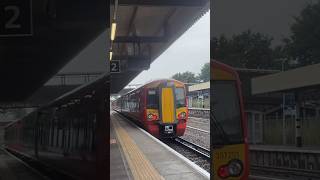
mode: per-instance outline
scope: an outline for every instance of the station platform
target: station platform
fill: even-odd
[[[11,155],[9,154],[4,150],[0,147],[0,180],[41,180],[46,179],[34,172],[23,164],[22,162]]]
[[[111,119],[110,140],[110,179],[139,179],[154,180],[159,179],[178,180],[182,179],[187,180],[195,180],[210,179],[209,173],[177,153],[169,147],[137,126],[121,115],[114,111],[111,111],[110,115]]]

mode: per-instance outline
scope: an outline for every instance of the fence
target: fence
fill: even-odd
[[[188,108],[189,112],[189,116],[192,117],[204,118],[208,118],[209,120],[210,116],[210,109],[198,108]]]
[[[263,121],[263,143],[265,144],[276,145],[283,145],[283,141],[282,126],[283,121],[282,118],[280,118],[273,116],[267,116]],[[301,122],[302,142],[303,146],[320,146],[320,133],[319,129],[320,125],[320,119],[314,118],[304,118]],[[285,145],[295,145],[295,118],[293,117],[286,117],[285,120],[285,128],[284,132],[285,136]]]

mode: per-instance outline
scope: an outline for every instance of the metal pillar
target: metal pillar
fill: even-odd
[[[301,107],[300,100],[298,96],[298,92],[295,93],[296,105],[296,110],[295,125],[296,129],[295,130],[296,143],[296,147],[302,147],[302,140],[301,125],[300,108]]]
[[[35,119],[34,134],[35,135],[34,138],[35,136],[34,141],[34,151],[35,157],[38,157],[39,141],[39,121],[41,114],[41,112],[37,112],[36,115]]]
[[[285,131],[286,133],[285,118],[285,93],[283,93],[283,97],[282,110],[282,117],[283,115],[282,120],[282,134],[283,140],[282,138],[283,145],[286,145],[286,135]]]
[[[109,125],[110,119],[110,114],[109,110],[110,108],[109,99],[108,95],[109,93],[108,89],[104,86],[101,86],[96,92],[95,98],[96,108],[96,161],[97,179],[107,179],[109,178],[110,170],[109,165],[110,157],[109,159],[110,150],[108,147],[108,140],[110,139],[108,131],[110,129]]]

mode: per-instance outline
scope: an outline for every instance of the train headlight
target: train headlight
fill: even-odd
[[[229,174],[228,169],[226,165],[223,165],[225,166],[221,166],[218,170],[218,173],[219,177],[224,178],[230,177],[229,176]]]
[[[186,118],[186,114],[187,113],[183,112],[179,114],[179,119],[185,119]]]
[[[221,166],[218,170],[218,175],[222,178],[232,177],[236,177],[240,176],[243,170],[243,165],[241,161],[237,159],[233,159],[226,165]]]
[[[158,116],[154,114],[151,114],[151,113],[147,115],[147,120],[151,121],[152,120],[158,120]]]
[[[147,117],[148,120],[152,120],[153,119],[153,115],[152,114],[148,114]]]
[[[236,177],[241,175],[243,168],[242,162],[239,160],[233,159],[235,160],[230,161],[229,166],[228,164],[228,169],[230,176],[234,176]]]

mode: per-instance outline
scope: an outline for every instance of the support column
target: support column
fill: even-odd
[[[282,141],[283,145],[286,145],[286,133],[285,120],[285,116],[286,118],[285,113],[285,93],[284,92],[282,96],[283,96],[282,111]]]
[[[110,151],[108,143],[110,138],[109,130],[110,114],[109,109],[110,111],[109,96],[109,89],[105,87],[107,86],[102,86],[97,90],[95,95],[96,111],[96,161],[97,179],[108,179],[109,177],[110,171],[109,164],[109,157]]]
[[[35,157],[38,157],[38,150],[39,148],[38,149],[39,145],[38,147],[39,143],[39,119],[41,115],[41,112],[36,112],[34,131],[34,151]]]
[[[302,123],[301,122],[302,120],[300,116],[301,116],[300,114],[300,110],[301,104],[298,94],[298,92],[295,92],[296,105],[295,109],[296,108],[295,124],[296,130],[295,128],[296,143],[296,147],[302,147],[302,138],[301,127]]]

